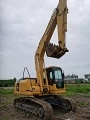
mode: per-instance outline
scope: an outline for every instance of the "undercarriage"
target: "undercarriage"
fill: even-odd
[[[62,98],[64,97],[53,95],[55,96],[51,96],[47,95],[49,96],[40,96],[28,97],[24,97],[16,98],[14,101],[14,106],[17,108],[24,110],[27,114],[28,117],[30,114],[33,114],[39,117],[40,119],[47,120],[51,118],[53,114],[53,110],[56,109],[58,109],[62,112],[66,112],[66,113],[70,111],[74,111],[76,110],[76,106],[75,101],[69,98]]]

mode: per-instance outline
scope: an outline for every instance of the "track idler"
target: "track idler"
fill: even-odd
[[[46,55],[49,57],[58,58],[62,57],[65,53],[69,51],[67,48],[62,49],[60,46],[53,44],[49,42],[50,43],[44,42],[46,51]]]

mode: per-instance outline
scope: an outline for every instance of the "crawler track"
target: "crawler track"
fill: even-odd
[[[66,113],[70,111],[75,111],[76,109],[76,104],[74,100],[70,98],[65,98],[67,97],[63,98],[62,96],[58,96],[56,95],[52,97],[51,95],[51,97],[49,96],[46,97],[46,100],[45,98],[39,99],[41,98],[29,97],[24,97],[16,98],[14,101],[14,105],[15,107],[23,110],[27,112],[29,117],[30,112],[31,113],[32,113],[39,117],[40,119],[47,120],[51,118],[53,114],[53,108],[52,110],[53,105],[55,105],[59,107],[60,107],[60,111],[62,111]],[[48,98],[48,102],[47,100]]]
[[[73,112],[75,111],[77,107],[76,102],[74,99],[66,97],[67,98],[63,98],[70,102],[71,106],[70,111],[74,111]]]
[[[38,116],[42,119],[46,120],[50,119],[50,118],[53,114],[53,110],[51,105],[48,103],[42,100],[36,99],[38,98],[28,97],[19,97],[21,98],[17,98],[14,100],[14,104],[16,108],[20,108],[20,109],[24,110],[29,113],[32,113]]]
[[[68,112],[73,111],[73,113],[76,109],[77,108],[76,101],[71,98],[65,97],[64,98],[60,96],[56,96],[61,100],[62,106],[61,107],[63,111]]]
[[[70,98],[57,95],[46,95],[48,96],[43,96],[39,97],[41,96],[36,96],[36,98],[41,99],[44,101],[45,101],[50,104],[51,104],[53,108],[53,105],[55,107],[56,105],[56,108],[59,108],[61,112],[65,112],[66,113],[72,111],[74,112],[76,109],[77,108],[76,103],[73,99]]]

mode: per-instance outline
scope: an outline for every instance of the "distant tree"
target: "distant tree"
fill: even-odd
[[[14,76],[14,79],[2,80],[0,80],[0,87],[7,87],[14,86],[15,82],[16,82],[16,78]]]
[[[13,80],[16,82],[17,78],[16,80],[15,76]]]

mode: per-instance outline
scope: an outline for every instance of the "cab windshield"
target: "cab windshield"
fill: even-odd
[[[55,70],[55,81],[56,79],[59,80],[57,79],[62,79],[62,75],[61,70]]]
[[[56,88],[60,89],[58,88],[64,88],[64,81],[62,75],[62,70],[58,68],[54,68],[54,79],[56,84]]]
[[[62,78],[62,71],[59,69],[54,68],[54,79],[57,80],[61,80]]]

